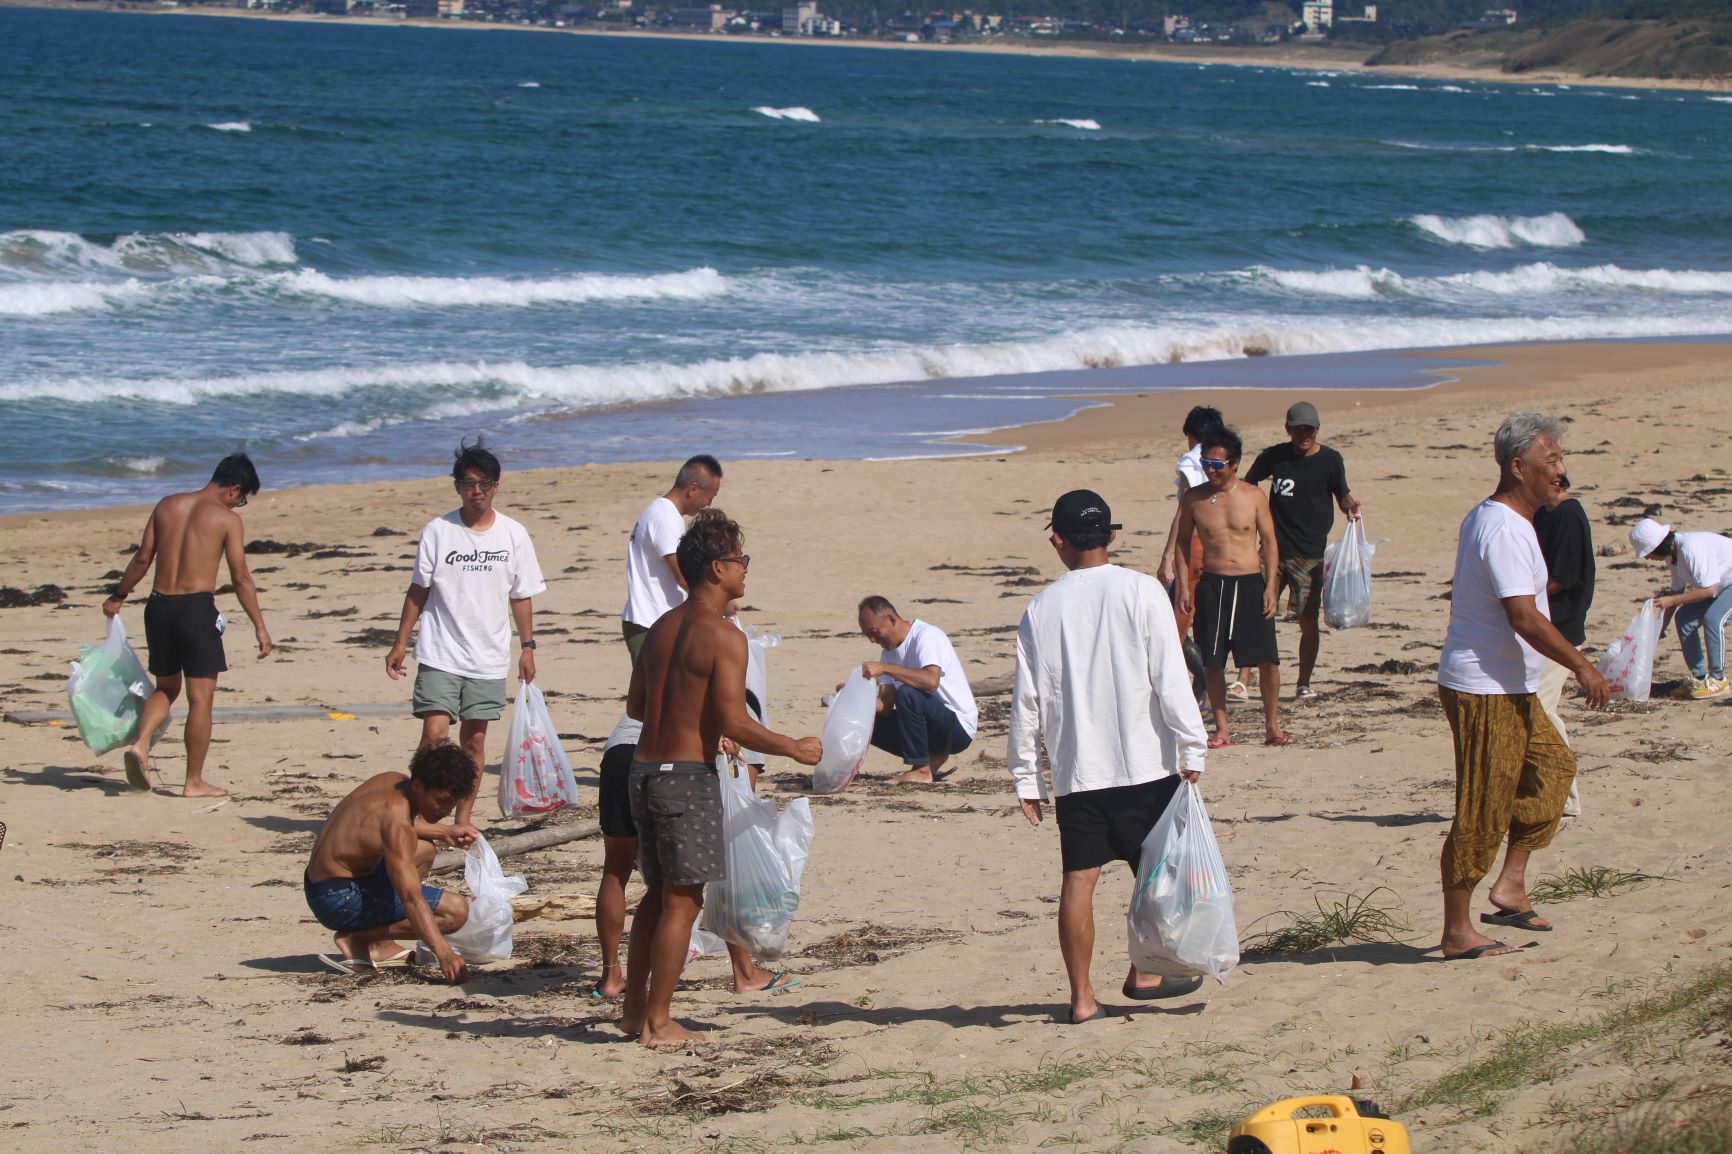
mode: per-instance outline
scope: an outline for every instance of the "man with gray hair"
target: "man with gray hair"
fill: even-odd
[[[1565,475],[1558,422],[1531,412],[1508,416],[1495,434],[1494,451],[1500,474],[1497,490],[1469,513],[1460,526],[1448,631],[1440,660],[1439,693],[1452,730],[1456,773],[1456,813],[1440,857],[1445,916],[1441,950],[1445,959],[1475,959],[1519,950],[1476,931],[1469,916],[1473,891],[1495,863],[1499,844],[1507,842],[1503,866],[1488,894],[1495,912],[1481,914],[1482,923],[1546,932],[1554,928],[1534,911],[1526,886],[1526,866],[1533,851],[1547,847],[1555,833],[1575,771],[1575,757],[1545,713],[1538,696],[1543,663],[1548,657],[1572,672],[1593,708],[1604,706],[1609,690],[1592,663],[1560,634],[1549,619],[1548,572],[1531,520]]]

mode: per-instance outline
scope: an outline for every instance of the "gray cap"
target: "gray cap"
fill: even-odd
[[[1311,403],[1301,401],[1290,406],[1286,414],[1286,425],[1291,427],[1304,426],[1318,428],[1321,424],[1317,409]]]

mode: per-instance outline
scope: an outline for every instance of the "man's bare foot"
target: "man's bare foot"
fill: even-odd
[[[196,782],[187,782],[183,787],[181,794],[182,798],[217,798],[229,796],[227,790],[200,779]]]
[[[646,1025],[640,1033],[639,1043],[647,1047],[667,1047],[684,1045],[689,1043],[705,1041],[705,1035],[689,1029],[670,1019],[666,1025],[658,1028],[653,1028]]]
[[[597,979],[592,991],[592,996],[605,999],[619,996],[623,993],[625,985],[622,969],[619,965],[604,965],[601,977]]]
[[[135,789],[148,792],[152,787],[148,775],[150,766],[148,750],[141,750],[136,747],[128,747],[123,753],[123,762],[128,783]]]
[[[642,1026],[641,1022],[622,1017],[616,1024],[622,1033],[628,1036],[636,1037],[642,1033]]]
[[[891,779],[890,785],[918,784],[934,784],[934,778],[931,766],[915,766]]]
[[[353,935],[342,933],[333,934],[333,942],[342,958],[346,960],[352,960],[370,957],[370,944],[356,941]]]
[[[1265,745],[1274,746],[1284,746],[1293,744],[1294,740],[1290,734],[1279,729],[1266,730]]]
[[[1207,742],[1207,748],[1212,749],[1218,749],[1232,746],[1235,744],[1229,735],[1222,733],[1210,737]]]
[[[1526,893],[1515,886],[1503,891],[1495,884],[1488,893],[1488,897],[1497,911],[1494,922],[1539,931],[1553,929],[1552,923],[1536,914],[1532,903]]]
[[[801,984],[800,979],[789,974],[781,972],[769,972],[759,969],[760,978],[756,976],[750,984],[743,986],[736,982],[734,989],[736,993],[759,992],[778,992],[795,988]]]
[[[406,965],[414,953],[413,947],[405,947],[398,941],[391,939],[385,939],[372,943],[368,946],[366,955],[375,967]]]

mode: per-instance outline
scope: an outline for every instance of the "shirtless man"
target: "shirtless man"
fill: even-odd
[[[1243,446],[1237,434],[1221,426],[1204,435],[1201,465],[1209,476],[1209,486],[1194,488],[1180,504],[1176,556],[1183,577],[1193,531],[1202,536],[1203,572],[1194,596],[1181,579],[1177,584],[1180,613],[1194,613],[1193,632],[1204,659],[1210,705],[1217,727],[1208,747],[1219,748],[1233,744],[1228,730],[1226,666],[1230,656],[1242,667],[1257,665],[1265,719],[1265,744],[1286,746],[1293,739],[1278,726],[1279,661],[1274,622],[1278,598],[1277,573],[1279,557],[1268,499],[1260,489],[1237,477]]]
[[[399,947],[395,939],[409,937],[425,943],[433,952],[447,981],[459,983],[467,979],[467,966],[444,939],[467,921],[468,904],[463,895],[420,884],[430,871],[435,856],[432,841],[459,844],[456,827],[439,825],[472,790],[478,770],[465,750],[449,741],[420,748],[411,760],[409,775],[391,771],[371,777],[338,804],[316,840],[302,883],[307,905],[321,924],[332,930],[339,955],[319,955],[326,964],[347,974],[403,963],[411,951]]]
[[[726,878],[721,792],[713,758],[724,736],[746,748],[815,766],[823,750],[817,737],[791,739],[753,722],[746,709],[747,637],[723,616],[729,601],[743,596],[750,557],[742,553],[743,538],[739,526],[714,507],[702,510],[678,542],[676,558],[690,594],[686,601],[662,615],[651,628],[632,673],[626,713],[644,723],[627,782],[631,814],[639,840],[639,868],[647,888],[638,904],[631,930],[621,1028],[647,1046],[679,1045],[698,1036],[671,1019],[671,1000],[685,961],[692,925],[702,905],[704,884]]]
[[[259,477],[247,454],[233,454],[220,461],[206,486],[199,490],[167,496],[155,506],[134,556],[102,607],[106,616],[116,616],[131,591],[156,562],[154,585],[143,615],[150,671],[157,685],[143,707],[136,739],[123,753],[127,780],[134,788],[148,791],[151,743],[185,684],[188,701],[184,740],[188,762],[181,797],[222,797],[226,791],[204,780],[203,770],[211,739],[212,707],[218,675],[228,669],[222,641],[223,620],[214,601],[219,560],[226,559],[235,595],[254,626],[261,660],[273,649],[244,554],[243,524],[237,513],[260,488]]]

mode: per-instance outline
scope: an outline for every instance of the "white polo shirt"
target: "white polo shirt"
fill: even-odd
[[[939,667],[941,674],[937,694],[955,716],[971,740],[978,728],[978,711],[972,692],[954,647],[945,633],[936,627],[917,619],[912,621],[907,635],[899,646],[881,650],[880,662],[911,669],[921,669],[931,666]],[[894,685],[901,684],[886,674],[879,678],[881,684]]]

